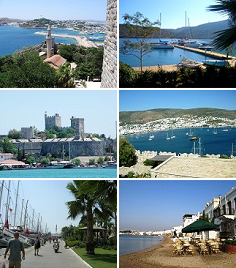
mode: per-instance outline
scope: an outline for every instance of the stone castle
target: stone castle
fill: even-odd
[[[53,157],[58,157],[63,149],[65,151],[65,155],[71,157],[69,158],[74,158],[78,156],[101,156],[105,155],[105,149],[106,145],[105,142],[97,138],[85,138],[84,125],[84,118],[77,118],[72,115],[71,119],[71,126],[75,131],[75,136],[72,138],[56,138],[43,140],[39,138],[34,138],[34,128],[21,128],[22,138],[17,140],[12,140],[13,144],[18,148],[25,151],[26,154],[30,155],[34,155],[38,157],[41,155],[47,155],[49,152]],[[45,130],[49,130],[56,126],[61,128],[61,118],[59,114],[55,114],[55,116],[49,116],[45,112]]]

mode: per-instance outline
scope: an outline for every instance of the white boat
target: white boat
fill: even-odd
[[[217,132],[217,129],[215,128],[213,132],[213,134],[215,134],[216,136]]]
[[[65,164],[58,163],[57,161],[53,161],[46,167],[49,169],[60,169],[64,168]]]
[[[193,68],[199,67],[203,65],[203,63],[193,60],[189,59],[187,59],[184,57],[181,62],[177,65],[178,67]]]
[[[229,62],[225,60],[204,60],[203,63],[204,65],[219,66],[217,67],[229,66]]]
[[[170,140],[170,137],[168,136],[168,132],[167,135],[166,140]]]
[[[213,50],[213,46],[207,45],[209,44],[202,43],[198,48],[202,50],[209,51]]]
[[[175,137],[177,136],[173,135],[173,130],[172,132],[171,139],[177,138]]]
[[[184,46],[187,47],[195,48],[199,48],[201,44],[194,40],[190,39],[186,39],[184,43]]]
[[[154,42],[149,44],[151,45],[153,49],[174,49],[174,46],[165,41],[161,41],[161,40],[158,42]]]

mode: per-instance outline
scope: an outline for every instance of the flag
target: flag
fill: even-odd
[[[5,227],[8,229],[9,229],[9,225],[8,218],[5,223]]]
[[[40,232],[37,234],[40,236],[43,234]]]
[[[13,209],[11,208],[8,209],[11,211],[13,211]]]
[[[26,232],[29,236],[30,233],[28,228],[27,227]]]

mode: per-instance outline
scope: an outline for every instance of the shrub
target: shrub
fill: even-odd
[[[138,75],[128,64],[125,64],[121,62],[119,64],[119,86],[122,88],[130,87],[134,87],[135,86]]]

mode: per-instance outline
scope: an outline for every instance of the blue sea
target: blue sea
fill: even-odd
[[[13,54],[16,50],[20,50],[24,47],[40,44],[45,40],[45,35],[41,35],[35,34],[35,32],[42,31],[46,32],[47,28],[24,28],[12,26],[0,26],[0,56],[4,56],[8,54]],[[52,33],[60,34],[64,34],[84,36],[88,38],[91,37],[103,36],[105,39],[105,35],[96,33],[92,35],[81,34],[77,31],[70,30],[64,29],[56,28],[52,29]],[[72,44],[76,44],[76,41],[72,38],[67,38],[55,37],[55,42],[57,43]]]
[[[119,235],[119,255],[122,255],[135,252],[149,248],[153,246],[157,245],[163,241],[163,237],[159,236],[144,236],[124,235]]]
[[[6,170],[0,171],[0,178],[117,178],[117,168],[112,168],[108,167],[110,168],[89,168],[67,169],[38,169]]]
[[[193,153],[193,141],[188,140],[190,137],[185,134],[191,131],[188,129],[178,129],[171,131],[173,130],[154,132],[154,139],[149,141],[149,133],[142,134],[130,135],[126,136],[129,142],[133,145],[136,150],[145,151],[169,152],[184,153]],[[228,131],[222,131],[225,129],[221,128],[216,129],[218,134],[213,134],[214,129],[210,128],[195,128],[190,130],[193,132],[193,136],[197,136],[201,138],[202,150],[202,155],[209,154],[218,154],[230,156],[232,149],[232,142],[234,145],[234,155],[236,155],[236,128],[228,128]],[[167,140],[167,134],[168,132],[168,137],[175,136],[177,137],[172,139]],[[198,142],[196,140],[196,148]]]
[[[169,65],[179,64],[184,57],[188,59],[195,60],[201,62],[205,60],[211,60],[215,58],[208,57],[201,54],[196,53],[186,50],[175,47],[174,49],[153,49],[153,51],[143,57],[143,66],[148,66]],[[119,61],[124,62],[122,63],[128,64],[132,67],[139,67],[140,65],[139,59],[132,55],[125,55],[121,53],[119,53]],[[197,42],[202,43],[209,43],[213,40],[205,39],[196,39]],[[120,48],[126,38],[120,38],[119,41]],[[157,42],[160,40],[158,39],[151,39],[151,42]],[[166,41],[171,42],[171,39],[162,39],[162,41]],[[129,39],[127,40],[135,41],[135,39]],[[219,53],[225,54],[227,54],[223,52]]]

